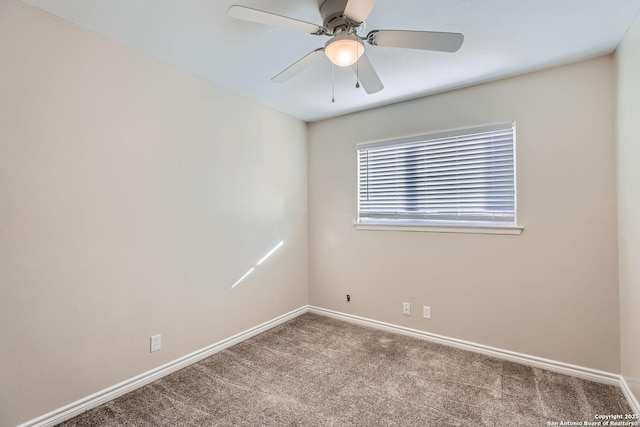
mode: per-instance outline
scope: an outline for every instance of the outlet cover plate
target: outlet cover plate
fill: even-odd
[[[150,342],[150,352],[156,352],[160,350],[161,348],[161,335],[159,334],[151,337]]]
[[[403,315],[405,315],[410,316],[411,314],[410,307],[410,303],[403,303]]]
[[[431,310],[430,306],[423,306],[423,317],[426,319],[431,319]]]

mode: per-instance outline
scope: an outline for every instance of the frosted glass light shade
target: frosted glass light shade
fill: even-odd
[[[361,57],[364,52],[364,45],[360,39],[353,35],[340,33],[329,40],[325,46],[325,53],[331,62],[337,66],[344,67],[352,65]]]

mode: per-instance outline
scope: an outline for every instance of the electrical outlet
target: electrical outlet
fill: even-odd
[[[403,303],[403,315],[409,316],[411,315],[410,308],[410,303]]]
[[[431,319],[431,310],[430,306],[423,306],[423,317],[426,319]]]
[[[159,334],[151,337],[150,342],[150,352],[155,352],[160,350],[161,348],[161,335]]]

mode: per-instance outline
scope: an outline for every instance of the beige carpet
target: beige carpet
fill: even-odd
[[[63,423],[67,426],[436,426],[547,426],[549,421],[594,421],[595,414],[627,414],[631,411],[619,389],[412,338],[354,325],[312,314],[306,314]]]

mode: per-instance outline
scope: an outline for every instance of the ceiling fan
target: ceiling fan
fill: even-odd
[[[323,26],[280,15],[239,5],[232,5],[227,12],[233,18],[305,32],[314,35],[331,37],[324,46],[311,52],[272,78],[273,82],[285,82],[325,55],[334,64],[341,67],[351,67],[367,93],[372,94],[383,89],[383,85],[365,52],[365,42],[373,46],[396,47],[449,52],[456,52],[461,46],[465,37],[460,33],[396,30],[372,30],[365,37],[358,34],[364,30],[366,20],[377,0],[325,0],[320,7],[320,12],[323,22]]]

